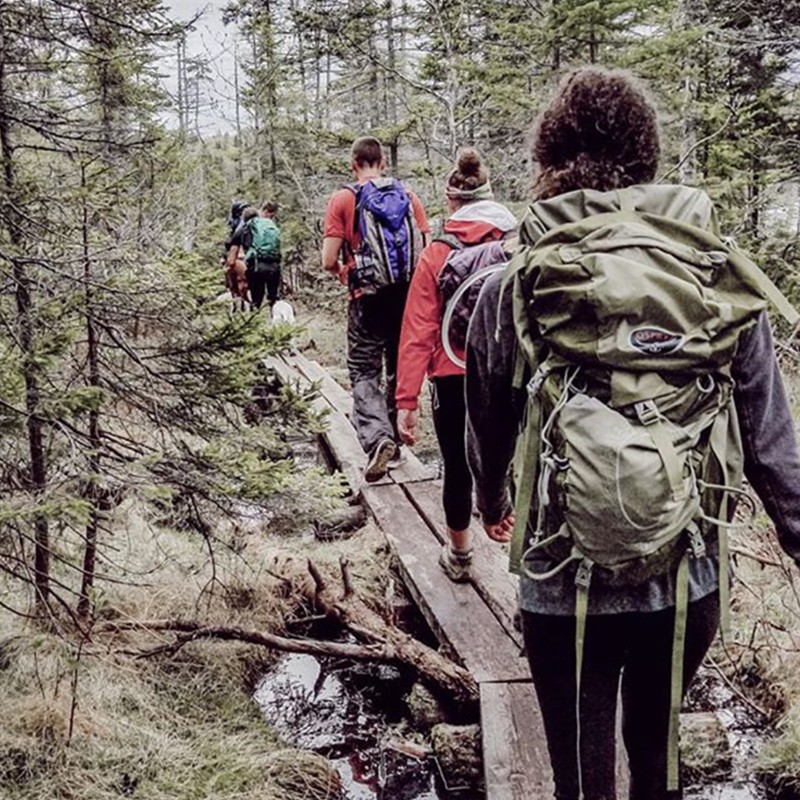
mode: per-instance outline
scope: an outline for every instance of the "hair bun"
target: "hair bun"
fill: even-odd
[[[479,153],[473,148],[464,148],[458,152],[457,165],[458,170],[464,177],[477,176],[481,168],[481,159]]]

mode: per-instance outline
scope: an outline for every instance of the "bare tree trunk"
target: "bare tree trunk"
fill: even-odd
[[[259,106],[262,101],[262,86],[255,86],[253,106],[254,130],[254,144],[256,160],[259,191],[259,196],[263,196],[264,171],[263,162],[262,144],[263,132],[261,129],[261,116],[259,112]],[[260,56],[257,39],[254,33],[251,37],[252,58],[254,66],[258,65]]]
[[[177,95],[179,123],[179,130],[181,134],[185,133],[187,122],[185,118],[184,110],[186,102],[184,81],[185,77],[185,63],[186,59],[185,50],[185,35],[182,35],[177,42],[177,79],[178,83],[177,90]]]
[[[91,607],[90,596],[94,583],[99,522],[98,493],[101,465],[101,456],[100,411],[94,404],[89,413],[89,437],[90,447],[88,475],[85,496],[90,503],[89,520],[86,527],[81,588],[77,607],[78,615],[87,616]],[[84,266],[84,295],[87,337],[88,384],[99,391],[100,383],[99,344],[94,312],[94,292],[92,282],[93,277],[89,238],[89,214],[86,196],[86,165],[81,165],[81,182],[83,202],[82,215],[82,243]]]
[[[291,0],[290,7],[293,22],[295,22],[297,47],[298,70],[300,82],[302,101],[302,117],[304,125],[308,125],[307,85],[307,80],[305,58],[305,49],[302,28],[296,24],[297,17],[296,17],[298,5],[296,0]]]
[[[681,183],[691,185],[695,184],[697,171],[697,121],[695,115],[695,106],[696,84],[695,72],[697,67],[694,49],[694,44],[690,49],[686,51],[683,61],[681,120],[681,141],[678,176]],[[697,22],[695,10],[690,0],[682,0],[679,7],[679,26],[685,31],[690,30]]]
[[[239,76],[238,39],[234,42],[234,81],[235,103],[236,143],[236,161],[237,181],[238,185],[242,185],[243,181],[243,167],[242,150],[243,146],[242,137],[241,114],[241,105]]]
[[[320,31],[316,31],[314,35],[314,44],[315,48],[314,55],[314,113],[317,124],[321,127],[323,119],[322,99],[321,88],[322,66],[321,62],[322,56],[322,50],[321,46],[322,36]]]
[[[47,487],[47,462],[44,444],[44,423],[39,413],[41,398],[38,370],[34,356],[34,309],[30,277],[20,254],[24,250],[23,231],[14,162],[14,148],[11,136],[6,69],[7,35],[0,20],[0,153],[3,163],[3,178],[7,205],[4,210],[8,235],[15,252],[11,263],[17,314],[18,345],[22,353],[25,393],[26,422],[30,463],[30,484],[34,497],[41,498]],[[34,568],[35,604],[38,613],[44,614],[48,607],[50,584],[50,545],[48,520],[44,514],[36,514],[34,518],[34,539],[35,543]]]

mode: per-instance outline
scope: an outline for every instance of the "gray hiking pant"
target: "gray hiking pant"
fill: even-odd
[[[388,438],[397,441],[395,396],[397,377],[397,358],[401,326],[408,285],[387,287],[372,295],[366,295],[350,300],[348,310],[348,340],[347,363],[353,398],[352,422],[364,451],[370,453],[382,439]]]

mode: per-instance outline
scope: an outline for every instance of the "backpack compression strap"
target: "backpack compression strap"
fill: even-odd
[[[449,329],[457,304],[466,293],[475,283],[501,271],[505,271],[506,263],[487,266],[469,275],[460,285],[449,301],[443,315],[441,330],[442,346],[447,356],[454,364],[462,369],[466,369],[466,362],[457,356],[450,341]]]

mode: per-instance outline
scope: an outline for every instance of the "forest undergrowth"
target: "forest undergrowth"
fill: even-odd
[[[8,800],[54,800],[62,798],[101,800],[130,796],[159,800],[183,798],[289,800],[338,796],[338,776],[321,756],[287,747],[267,725],[251,695],[258,678],[271,666],[277,654],[261,648],[230,642],[198,642],[177,652],[140,658],[140,653],[169,643],[171,635],[136,631],[103,633],[104,626],[121,621],[164,619],[200,619],[207,623],[281,634],[295,631],[296,617],[308,613],[299,597],[286,594],[281,576],[290,562],[303,566],[309,557],[324,571],[333,571],[342,556],[348,559],[357,590],[379,605],[388,580],[388,561],[381,536],[369,525],[353,541],[321,544],[305,531],[287,529],[288,514],[274,526],[254,518],[219,521],[215,534],[219,545],[212,560],[201,536],[157,523],[151,509],[125,502],[114,516],[114,557],[126,567],[115,584],[114,567],[108,563],[107,589],[97,611],[92,641],[46,632],[5,611],[0,612],[0,702],[5,722],[0,728],[0,799]]]
[[[275,652],[232,642],[200,642],[148,657],[140,654],[170,644],[170,635],[141,631],[103,632],[87,640],[44,629],[4,610],[0,611],[0,697],[5,723],[0,729],[0,796],[1,800],[102,799],[133,795],[158,800],[198,798],[289,799],[337,797],[339,777],[322,756],[287,747],[266,723],[251,696],[257,680],[275,662]],[[125,501],[113,512],[111,556],[103,564],[104,590],[96,599],[96,631],[122,620],[189,619],[280,634],[296,631],[297,618],[309,613],[300,597],[287,593],[282,576],[290,563],[302,565],[309,558],[332,574],[343,556],[350,562],[357,590],[378,608],[385,603],[391,573],[387,550],[380,532],[370,524],[348,541],[320,544],[311,534],[315,509],[312,471],[275,499],[272,515],[243,506],[240,518],[221,515],[213,521],[214,547],[159,506],[136,500]],[[762,513],[751,527],[738,531],[732,539],[737,575],[732,602],[733,642],[714,646],[709,662],[747,703],[763,712],[765,727],[773,730],[768,742],[754,758],[753,766],[771,785],[795,792],[800,786],[800,672],[796,668],[800,634],[800,600],[794,568],[780,552],[770,521]],[[295,341],[308,357],[316,359],[346,386],[344,297],[337,289],[325,287],[294,297],[302,330]],[[800,395],[800,377],[784,358],[786,380],[796,409]],[[422,448],[436,452],[427,412]],[[13,605],[13,585],[6,585],[3,598]]]

